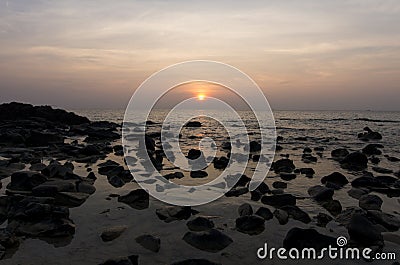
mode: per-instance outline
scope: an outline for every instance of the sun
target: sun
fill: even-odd
[[[197,99],[201,101],[205,100],[205,97],[207,97],[203,94],[199,94],[198,96],[197,94]]]

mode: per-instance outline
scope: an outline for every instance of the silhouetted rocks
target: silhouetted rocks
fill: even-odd
[[[43,120],[60,124],[75,125],[89,123],[90,121],[86,118],[64,110],[58,109],[54,109],[49,106],[35,106],[28,104],[14,102],[10,103],[0,104],[0,121],[30,120],[36,120],[38,121]]]
[[[350,238],[362,246],[383,245],[383,238],[378,228],[363,215],[357,213],[351,216],[350,221],[347,227]]]
[[[367,158],[365,155],[359,152],[353,152],[355,153],[351,153],[348,155],[342,160],[340,162],[342,168],[355,171],[360,171],[366,168],[367,168],[368,159]]]
[[[156,237],[152,235],[141,235],[135,239],[136,242],[146,249],[156,253],[158,252],[160,248],[161,242],[160,238]]]
[[[138,255],[132,255],[127,257],[122,257],[111,259],[108,260],[98,265],[138,265]]]
[[[362,153],[363,153],[370,156],[373,155],[381,155],[382,153],[382,151],[378,149],[384,148],[385,147],[381,144],[369,144],[362,149]]]
[[[293,205],[289,205],[279,208],[287,212],[289,217],[307,224],[311,222],[311,219],[307,213],[302,210],[298,207]]]
[[[205,171],[199,170],[197,171],[191,171],[190,173],[190,177],[195,178],[204,178],[208,176],[208,173]]]
[[[316,250],[320,250],[323,248],[328,248],[329,245],[336,246],[336,239],[332,237],[325,235],[321,234],[314,229],[303,229],[295,227],[289,230],[283,242],[283,247],[287,249],[295,248],[299,250],[306,248],[315,248]]]
[[[280,207],[288,205],[296,205],[296,197],[290,194],[278,194],[280,195],[264,196],[260,199],[262,203],[276,207]]]
[[[234,241],[230,237],[215,229],[210,229],[212,230],[201,232],[188,232],[184,235],[183,240],[190,245],[198,249],[209,252],[215,253],[220,251],[224,249]]]
[[[108,228],[107,228],[103,231],[101,235],[101,239],[105,242],[112,241],[120,236],[127,228],[127,226],[116,226]]]
[[[311,197],[317,201],[324,201],[331,200],[334,193],[334,190],[320,185],[316,185],[316,186],[311,187],[308,189],[308,193]]]
[[[239,216],[253,215],[251,214],[253,214],[253,210],[250,204],[246,203],[245,203],[241,205],[240,205],[238,209]]]
[[[190,122],[186,123],[185,127],[196,127],[194,128],[200,127],[202,126],[201,122],[197,121],[188,121]]]
[[[328,215],[324,213],[319,213],[315,218],[317,221],[316,225],[322,227],[326,227],[326,226],[329,222],[333,220],[333,218]]]
[[[259,216],[255,215],[245,215],[236,219],[236,229],[241,232],[244,233],[251,235],[255,235],[259,234],[264,231],[265,227],[264,225],[265,219]]]
[[[284,225],[288,223],[289,216],[287,212],[283,210],[279,209],[276,209],[273,213],[273,214],[276,218],[278,220],[279,224]]]
[[[213,221],[212,221],[207,218],[199,216],[199,217],[194,218],[194,219],[187,222],[187,227],[192,231],[203,231],[208,230],[212,228],[214,228],[214,224]]]
[[[273,218],[273,214],[268,208],[264,207],[260,207],[255,213],[255,215],[257,215],[265,219],[265,220],[269,220]]]
[[[276,173],[284,172],[289,173],[293,172],[293,171],[295,168],[295,166],[292,160],[288,159],[281,159],[274,162],[273,163],[271,167],[275,172]]]
[[[348,155],[350,154],[348,150],[344,148],[340,148],[338,149],[332,150],[331,153],[332,158],[336,160],[340,160],[344,158]]]
[[[191,215],[196,213],[195,211],[190,208],[192,207],[186,206],[166,206],[168,207],[161,208],[156,210],[156,214],[159,218],[160,219],[167,223],[177,220],[185,220],[189,219]]]
[[[321,183],[326,185],[326,186],[331,188],[338,189],[349,183],[349,182],[346,177],[342,174],[338,172],[334,172],[329,175],[325,176],[322,178],[321,179]]]
[[[359,204],[360,208],[367,210],[380,210],[383,202],[381,198],[379,197],[380,196],[367,194],[368,195],[364,195],[359,198]]]
[[[125,195],[119,196],[118,198],[118,202],[121,202],[126,204],[133,208],[138,210],[142,210],[148,208],[149,206],[149,195],[145,190],[141,189],[137,189],[132,191]]]
[[[368,127],[365,127],[363,133],[359,133],[358,136],[359,139],[365,141],[374,140],[378,140],[382,139],[382,135],[380,133],[373,131]]]
[[[331,215],[335,216],[341,213],[342,211],[342,207],[341,203],[337,200],[330,200],[323,202],[322,205]]]

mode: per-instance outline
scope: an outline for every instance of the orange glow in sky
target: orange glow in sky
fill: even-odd
[[[203,94],[198,94],[200,95],[197,95],[198,100],[202,101],[206,99],[204,98],[207,97]]]

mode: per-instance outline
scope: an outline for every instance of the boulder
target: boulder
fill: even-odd
[[[186,220],[190,218],[190,217],[193,213],[193,211],[190,206],[170,206],[162,208],[156,210],[156,214],[159,218],[160,219],[167,223],[177,220],[181,220],[185,219]]]
[[[354,214],[351,218],[348,226],[347,227],[350,238],[362,246],[371,246],[376,245],[383,246],[383,238],[379,229],[370,222],[364,215],[358,214]]]
[[[156,253],[159,252],[160,246],[161,243],[160,238],[150,235],[141,235],[134,240],[143,247],[151,251]]]
[[[344,148],[340,148],[338,149],[332,150],[331,153],[331,157],[336,160],[341,160],[346,157],[346,156],[350,154],[348,150]]]
[[[281,159],[274,162],[273,161],[272,167],[275,173],[285,172],[287,173],[291,173],[295,168],[295,166],[292,160],[288,159]]]
[[[367,194],[360,197],[359,202],[360,209],[361,208],[367,210],[380,210],[383,202],[381,198],[379,197],[380,196]]]
[[[264,225],[265,219],[259,216],[255,215],[246,215],[240,217],[236,219],[236,229],[240,232],[245,233],[251,235],[255,235],[259,234],[264,231],[265,227]]]
[[[336,216],[342,212],[342,208],[341,203],[337,200],[330,200],[323,202],[322,205],[328,212],[334,216]]]
[[[291,205],[287,205],[289,206],[284,206],[279,209],[286,211],[289,217],[307,224],[311,222],[311,219],[308,214],[299,208],[299,207]]]
[[[306,248],[315,248],[316,250],[320,250],[323,248],[328,248],[330,244],[332,246],[336,246],[336,238],[321,234],[314,229],[303,229],[295,227],[289,230],[283,242],[283,247],[287,249],[295,248],[299,250]]]
[[[112,241],[120,236],[127,228],[127,226],[116,226],[108,228],[107,228],[103,231],[101,235],[101,239],[105,242]]]
[[[367,156],[359,152],[353,152],[355,153],[351,153],[348,155],[342,160],[340,162],[342,168],[355,171],[360,171],[366,168],[367,168],[368,161]]]
[[[281,209],[276,209],[273,214],[277,219],[278,221],[281,225],[284,225],[288,223],[289,216],[287,212]]]
[[[205,171],[199,170],[197,171],[192,171],[190,172],[190,176],[193,178],[204,178],[208,176],[208,173]]]
[[[253,214],[253,210],[250,204],[246,203],[245,203],[241,205],[240,205],[238,209],[239,216],[253,215],[251,214]]]
[[[384,148],[384,146],[380,144],[369,144],[362,149],[362,153],[363,153],[369,156],[374,155],[381,155],[382,153],[382,151],[378,149],[383,148]]]
[[[260,199],[262,203],[279,208],[280,207],[288,205],[296,205],[296,197],[290,194],[278,194],[280,195],[264,196]]]
[[[264,207],[260,207],[256,212],[255,215],[257,215],[265,219],[265,220],[269,220],[273,218],[273,214],[272,213],[268,208]]]
[[[311,197],[317,201],[325,201],[332,200],[332,197],[334,193],[334,190],[320,185],[316,185],[316,186],[311,187],[308,189],[308,193]]]
[[[212,221],[207,218],[199,216],[192,220],[187,222],[187,227],[192,231],[203,231],[208,230],[214,228],[214,224],[213,221]]]
[[[322,178],[321,179],[321,183],[331,187],[336,187],[340,188],[349,183],[349,182],[346,177],[342,174],[338,172],[334,172],[329,175],[325,176]]]
[[[125,195],[119,196],[118,198],[118,202],[121,202],[126,204],[133,208],[138,210],[142,210],[148,208],[149,206],[149,195],[145,190],[141,189],[137,189],[132,191]]]
[[[220,251],[224,249],[230,245],[234,241],[230,237],[215,229],[210,230],[201,232],[188,232],[184,235],[183,240],[190,245],[198,249],[209,252],[215,253]]]

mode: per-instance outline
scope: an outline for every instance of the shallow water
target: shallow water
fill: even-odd
[[[219,253],[210,253],[201,251],[190,246],[181,239],[187,230],[186,221],[178,221],[167,224],[158,219],[155,214],[155,209],[165,205],[156,199],[151,199],[149,208],[141,211],[133,209],[126,205],[118,202],[114,199],[105,200],[110,193],[125,194],[130,190],[137,187],[137,183],[130,183],[121,188],[113,188],[104,176],[99,176],[95,184],[97,191],[82,206],[71,209],[71,218],[77,226],[75,235],[70,241],[57,244],[49,243],[39,239],[27,239],[21,242],[19,249],[9,258],[1,261],[1,264],[98,264],[106,259],[135,254],[139,255],[139,264],[165,264],[189,258],[204,258],[224,264],[280,264],[280,262],[259,261],[256,257],[256,250],[266,242],[276,247],[280,246],[288,230],[294,226],[315,228],[324,234],[335,236],[343,235],[348,237],[347,230],[332,221],[326,229],[317,227],[314,220],[308,225],[291,219],[288,224],[281,226],[275,219],[267,221],[265,231],[258,236],[251,236],[235,231],[235,220],[238,216],[236,207],[245,202],[251,203],[255,211],[260,206],[269,207],[273,212],[273,207],[266,206],[259,202],[251,202],[249,193],[234,199],[223,197],[211,203],[202,206],[194,207],[202,215],[212,216],[217,228],[221,230],[233,239],[234,243]],[[304,198],[297,201],[297,205],[312,217],[326,210],[314,201],[308,198],[307,189],[311,186],[320,184],[320,178],[335,171],[342,172],[350,181],[360,174],[341,169],[338,163],[329,158],[331,150],[342,147],[355,151],[360,149],[367,144],[357,139],[357,135],[366,126],[381,133],[384,138],[378,142],[384,145],[383,154],[400,157],[400,112],[350,112],[328,111],[315,112],[295,111],[276,111],[274,114],[278,135],[284,138],[279,144],[284,149],[276,153],[275,159],[288,154],[298,168],[305,167],[312,167],[316,173],[313,178],[306,178],[303,174],[288,182],[288,188],[284,191]],[[73,110],[77,113],[88,117],[92,120],[107,120],[121,123],[123,119],[123,110]],[[133,238],[145,233],[150,233],[161,238],[161,248],[159,253],[154,254],[137,245]],[[223,132],[223,128],[217,128],[216,124],[205,122],[203,127],[189,132],[201,138],[205,136],[214,137],[217,144],[227,141],[226,136],[217,134]],[[103,229],[115,225],[129,225],[128,230],[115,240],[107,243],[101,241],[100,234]],[[317,162],[308,164],[301,161],[304,147],[325,147]],[[347,192],[351,187],[347,184],[343,189],[335,191],[334,198],[340,201],[343,207],[358,206],[358,201],[348,196]],[[384,200],[382,210],[400,218],[398,211],[400,202],[398,198],[389,198],[381,194],[376,194]],[[385,241],[385,251],[398,251],[400,246],[400,231],[388,233],[392,240]],[[221,172],[210,167],[208,171],[210,176],[205,179],[190,179],[187,173],[183,181],[188,181],[195,185],[213,178]],[[400,162],[390,162],[382,154],[379,166],[397,171],[400,169]],[[197,140],[183,138],[181,146],[185,153]],[[250,131],[257,131],[251,116],[243,112],[242,117],[249,117],[246,121]],[[265,181],[271,188],[273,181],[282,180],[270,171]],[[75,163],[76,174],[87,175],[84,165]],[[156,117],[163,117],[164,111],[153,115],[152,121],[161,122]],[[256,163],[250,162],[246,174],[250,175]],[[112,159],[122,164],[122,158],[111,155],[107,159]],[[354,264],[354,261],[336,261],[336,264]],[[236,123],[227,115],[225,122]],[[224,151],[218,150],[217,155],[227,155]],[[293,264],[309,264],[310,262],[294,262]],[[158,130],[160,126],[154,126],[150,129]],[[92,165],[93,170],[97,174],[96,165]],[[2,193],[7,183],[4,179]],[[301,140],[297,137],[308,137]]]

